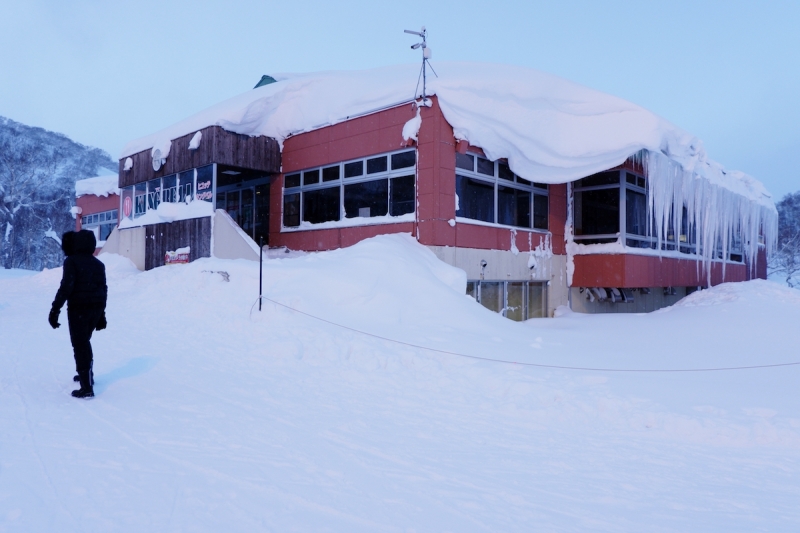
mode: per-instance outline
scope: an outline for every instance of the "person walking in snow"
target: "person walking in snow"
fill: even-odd
[[[105,314],[107,291],[105,265],[93,255],[96,247],[96,239],[94,233],[88,230],[82,230],[78,232],[71,231],[62,235],[62,247],[65,257],[61,284],[53,302],[48,321],[54,329],[60,326],[58,319],[61,308],[66,301],[69,332],[75,360],[77,373],[74,380],[79,382],[80,388],[72,392],[72,396],[79,398],[89,398],[94,396],[93,385],[93,354],[90,342],[93,331],[105,329],[107,325]]]

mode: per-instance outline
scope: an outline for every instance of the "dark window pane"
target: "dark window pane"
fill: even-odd
[[[296,193],[294,194],[290,194],[284,195],[283,216],[283,223],[284,227],[296,227],[300,225],[300,193]]]
[[[460,168],[465,170],[474,171],[474,156],[466,154],[462,154],[457,152],[456,155],[456,167]]]
[[[173,203],[178,202],[177,180],[177,176],[174,174],[162,178],[162,202]]]
[[[243,231],[248,234],[252,239],[253,235],[253,215],[254,193],[253,188],[246,188],[241,190],[241,195],[240,218],[237,222]]]
[[[534,223],[534,228],[547,230],[549,226],[549,218],[548,214],[549,210],[549,203],[548,196],[536,194],[534,194],[534,217],[533,215]]]
[[[146,182],[135,184],[134,195],[134,218],[138,218],[146,213],[147,198],[146,191]]]
[[[213,178],[214,172],[213,165],[208,165],[203,167],[197,168],[196,191],[196,199],[202,201],[213,202]]]
[[[340,168],[337,164],[337,166],[328,167],[323,169],[322,174],[322,181],[324,182],[338,180],[340,172]]]
[[[344,176],[345,178],[361,176],[364,172],[363,166],[363,161],[357,161],[344,164]]]
[[[105,241],[111,233],[116,226],[116,224],[113,223],[109,224],[102,224],[99,228],[99,241]]]
[[[473,298],[477,301],[478,298],[477,291],[478,282],[474,281],[468,281],[466,287],[466,293],[467,295],[472,297]]]
[[[647,205],[646,196],[642,193],[626,190],[626,232],[632,234],[645,236],[647,231]]]
[[[531,193],[528,191],[524,191],[509,187],[502,186],[498,186],[498,222],[501,224],[530,228]]]
[[[457,216],[489,222],[494,222],[494,184],[461,176],[457,176],[456,190],[458,199],[458,205]]]
[[[345,186],[344,196],[345,214],[346,218],[383,216],[387,215],[388,209],[388,179],[383,179],[348,185]]]
[[[147,182],[148,189],[147,200],[148,209],[157,209],[157,208],[161,201],[161,178],[156,178]]]
[[[507,164],[502,163],[498,163],[498,177],[505,180],[514,181],[514,175],[510,168]]]
[[[192,198],[194,183],[194,170],[189,170],[191,171],[181,172],[178,176],[178,202],[184,202],[188,203]]]
[[[340,219],[340,187],[333,187],[325,189],[303,192],[303,221],[314,223],[318,223],[330,221],[336,221]]]
[[[576,191],[574,195],[574,220],[575,235],[593,235],[614,234],[619,232],[619,188],[588,191]]]
[[[416,161],[416,154],[415,150],[413,150],[404,152],[391,155],[391,165],[393,170],[411,167],[415,165]]]
[[[533,185],[532,184],[529,180],[526,180],[518,176],[517,175],[516,181],[521,184],[529,186]]]
[[[307,185],[319,183],[319,170],[317,169],[315,170],[307,171],[303,172],[303,185]]]
[[[578,181],[577,187],[583,187],[604,185],[615,184],[619,184],[620,180],[620,171],[608,171],[606,172],[602,172],[582,179]]]
[[[226,208],[226,202],[225,204],[226,194],[223,192],[218,192],[217,195],[216,200],[216,204],[215,209],[221,209],[225,210]]]
[[[503,282],[481,282],[480,284],[480,303],[486,308],[498,313],[502,311],[503,307]]]
[[[411,175],[391,179],[390,190],[390,216],[398,216],[409,213],[415,212],[415,177]]]
[[[631,184],[636,185],[637,182],[636,177],[637,176],[629,172],[626,172],[626,181]]]
[[[285,188],[299,187],[301,183],[300,178],[300,173],[297,174],[293,174],[285,176]]]
[[[533,186],[537,188],[542,188],[540,189],[548,190],[548,184],[533,182]]]
[[[380,157],[367,160],[367,174],[387,171],[388,167],[388,160],[386,156]]]
[[[645,178],[641,177],[637,177],[637,185],[640,187],[645,188],[646,186],[646,182]]]
[[[227,200],[224,208],[234,221],[241,227],[242,222],[241,215],[240,192],[239,190],[227,192]],[[219,201],[219,197],[221,193],[218,193],[218,203]]]
[[[546,289],[543,283],[528,282],[527,311],[527,318],[543,318],[546,314]]]
[[[524,304],[525,294],[525,282],[506,282],[506,297],[505,316],[510,319],[516,321],[521,321],[525,320],[525,308]]]
[[[494,162],[479,157],[477,160],[477,172],[485,175],[494,176]]]

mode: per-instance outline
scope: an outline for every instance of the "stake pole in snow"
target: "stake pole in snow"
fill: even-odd
[[[263,267],[263,236],[260,236],[259,241],[260,250],[259,277],[259,311],[261,311],[262,305],[262,289]]]

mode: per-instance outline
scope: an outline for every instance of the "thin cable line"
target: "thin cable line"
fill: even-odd
[[[333,322],[329,320],[299,310],[263,296],[260,298],[282,307],[333,326],[385,341],[418,349],[460,357],[491,362],[551,369],[587,371],[631,373],[678,373],[724,371],[759,369],[792,366],[800,365],[800,361],[796,362],[746,366],[688,369],[618,369],[553,365],[498,359],[465,354],[423,346],[378,335]],[[257,298],[250,311],[252,317],[252,311],[259,299]]]

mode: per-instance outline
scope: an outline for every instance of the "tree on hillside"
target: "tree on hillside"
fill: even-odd
[[[69,211],[75,200],[74,187],[77,180],[95,176],[101,167],[114,168],[114,163],[104,151],[75,143],[63,135],[28,126],[0,117],[0,264],[5,268],[23,268],[36,270],[59,265],[62,259],[53,239],[46,236],[51,231],[58,235],[74,227],[74,221]]]
[[[779,214],[778,245],[777,251],[770,259],[769,264],[770,274],[774,274],[784,278],[787,284],[791,287],[800,282],[800,192],[786,195],[776,206]]]

